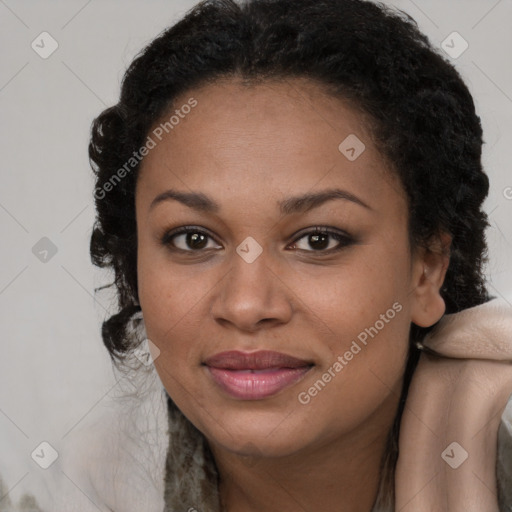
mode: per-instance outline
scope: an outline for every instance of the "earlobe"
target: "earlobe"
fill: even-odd
[[[452,237],[446,233],[442,233],[432,241],[428,249],[423,248],[417,252],[413,266],[412,283],[414,288],[412,292],[413,296],[411,314],[411,321],[421,327],[429,327],[437,322],[444,315],[446,308],[445,302],[440,293],[449,264],[450,256],[450,246]]]

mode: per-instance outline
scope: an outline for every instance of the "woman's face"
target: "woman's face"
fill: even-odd
[[[276,456],[296,453],[357,432],[377,436],[394,418],[407,354],[410,323],[430,325],[442,315],[421,296],[424,259],[411,255],[408,248],[406,196],[375,148],[359,114],[342,101],[323,95],[316,84],[297,79],[247,87],[230,80],[192,90],[180,97],[164,122],[175,116],[165,127],[155,125],[149,135],[154,143],[143,161],[136,192],[139,297],[149,340],[161,350],[154,363],[167,392],[180,409],[213,444],[244,455],[257,448],[259,454]]]

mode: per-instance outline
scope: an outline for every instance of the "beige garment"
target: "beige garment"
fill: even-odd
[[[512,510],[512,463],[510,418],[503,418],[500,433],[499,456],[497,460],[498,434],[503,412],[512,393],[512,307],[503,300],[494,299],[489,302],[443,318],[423,342],[424,349],[412,380],[401,422],[399,445],[400,453],[395,475],[396,512],[492,512]],[[432,356],[428,351],[434,351],[443,357]]]

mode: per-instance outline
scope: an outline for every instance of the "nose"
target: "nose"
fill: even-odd
[[[214,298],[211,311],[216,321],[224,326],[231,326],[243,331],[254,332],[269,326],[284,324],[290,321],[293,311],[292,293],[276,269],[271,268],[271,262],[264,250],[256,260],[250,263],[235,253],[233,257],[231,269],[220,284],[220,289]]]

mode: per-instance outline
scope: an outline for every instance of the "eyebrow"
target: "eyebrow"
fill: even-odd
[[[296,213],[304,213],[320,206],[328,201],[337,199],[350,201],[372,211],[373,210],[369,205],[356,196],[349,192],[341,189],[328,189],[313,193],[307,193],[303,195],[292,197],[278,202],[281,214],[290,215]],[[220,210],[220,205],[203,193],[196,193],[180,192],[176,190],[170,189],[155,197],[150,206],[150,210],[160,203],[171,200],[175,200],[188,207],[204,213],[218,213]]]

